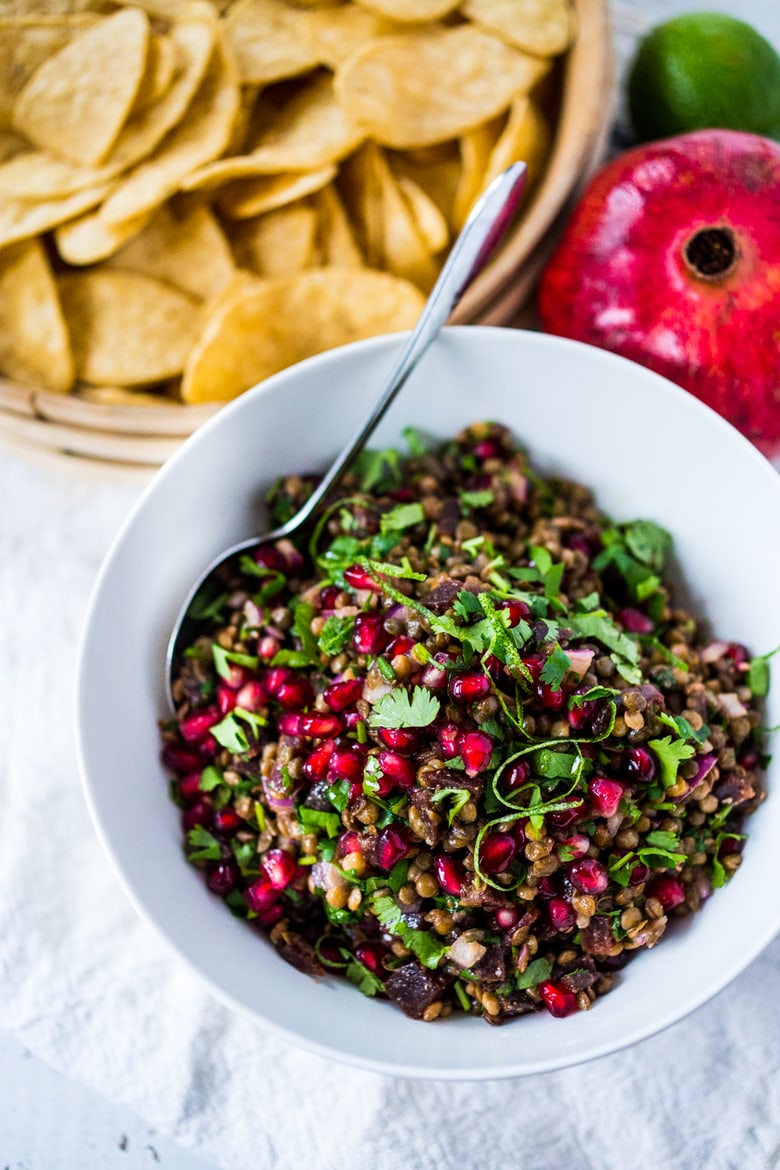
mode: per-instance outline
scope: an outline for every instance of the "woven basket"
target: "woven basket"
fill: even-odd
[[[608,16],[608,0],[574,0],[578,29],[576,39],[561,65],[562,88],[559,114],[551,156],[542,182],[538,185],[530,207],[494,259],[464,297],[453,318],[455,322],[503,325],[516,324],[531,297],[541,272],[555,244],[568,210],[603,155],[612,109],[612,46]],[[67,455],[120,464],[153,467],[161,464],[189,434],[219,409],[220,404],[194,406],[167,402],[158,406],[102,405],[72,396],[36,390],[0,377],[0,431],[4,438],[37,445]]]

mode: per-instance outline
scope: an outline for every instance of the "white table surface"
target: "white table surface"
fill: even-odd
[[[25,1050],[13,1036],[0,1032],[0,1170],[151,1170],[158,1166],[171,1170],[215,1170],[215,1163],[204,1161],[157,1134],[128,1110],[115,1105],[51,1069]],[[616,41],[620,59],[626,61],[635,39],[646,27],[678,12],[715,9],[728,12],[750,22],[780,49],[780,0],[622,0],[615,4]]]

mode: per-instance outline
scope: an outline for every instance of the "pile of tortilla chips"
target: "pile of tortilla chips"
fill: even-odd
[[[543,172],[551,135],[549,69],[574,36],[569,0],[240,0],[212,4],[207,0],[5,0],[0,18],[0,374],[35,387],[111,401],[212,401],[232,398],[257,381],[307,356],[356,339],[411,327],[470,208],[492,178],[516,158],[527,160],[532,184]]]

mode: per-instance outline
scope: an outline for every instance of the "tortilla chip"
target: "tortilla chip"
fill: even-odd
[[[505,110],[516,93],[529,91],[547,73],[549,62],[524,54],[469,24],[456,27],[415,32],[405,35],[378,39],[348,59],[336,75],[335,92],[344,107],[368,135],[384,145],[401,148],[425,146],[462,135]]]
[[[189,403],[229,399],[291,364],[325,350],[369,336],[409,328],[415,324],[425,300],[415,286],[384,273],[352,269],[321,268],[288,277],[245,284],[232,298],[223,299],[217,310],[211,313],[198,343],[188,359],[182,385],[182,398]]]
[[[170,90],[176,71],[176,53],[172,41],[165,35],[150,36],[145,70],[134,105],[134,114],[159,100]]]
[[[424,22],[436,20],[452,12],[459,7],[461,0],[355,0],[362,6],[384,17],[403,22]]]
[[[142,230],[150,218],[148,214],[117,224],[107,223],[98,210],[79,217],[58,227],[54,233],[57,250],[62,259],[73,266],[83,266],[96,263],[111,256]]]
[[[45,61],[56,53],[74,37],[95,23],[95,18],[90,16],[72,15],[56,17],[7,18],[5,11],[0,21],[0,127],[10,127],[16,98],[31,76]]]
[[[305,204],[299,203],[276,210],[252,220],[242,221],[230,236],[239,264],[262,276],[284,276],[310,267],[314,253],[318,218],[315,209]]]
[[[462,227],[474,202],[482,189],[490,155],[497,142],[505,120],[502,115],[471,130],[459,139],[459,146],[461,158],[461,171],[452,212],[453,227],[458,231]]]
[[[407,178],[421,188],[436,205],[448,223],[452,223],[452,211],[460,178],[461,162],[459,150],[456,143],[447,143],[444,156],[431,161],[418,157],[421,152],[391,152],[388,156],[394,171],[399,177]]]
[[[201,318],[197,301],[164,283],[136,273],[116,271],[94,271],[60,277],[60,290],[65,317],[71,333],[77,376],[82,380],[99,385],[133,386],[158,383],[179,374],[200,330]]]
[[[250,218],[296,201],[324,187],[334,179],[337,173],[336,166],[329,165],[310,172],[303,172],[260,177],[232,183],[221,192],[218,203],[220,211],[228,218],[239,219]]]
[[[508,44],[542,57],[555,56],[565,51],[572,41],[574,32],[574,15],[568,0],[466,0],[462,8],[464,15],[502,39]]]
[[[378,37],[397,34],[403,30],[402,26],[367,9],[354,5],[344,5],[336,8],[324,8],[309,14],[304,27],[306,35],[318,62],[335,71],[341,64],[355,52]]]
[[[318,240],[322,265],[338,267],[364,267],[365,262],[344,206],[335,186],[331,184],[315,195],[313,201],[319,216]]]
[[[111,189],[111,183],[86,189],[61,199],[51,199],[38,202],[7,198],[0,199],[0,247],[41,234],[79,215],[102,202]]]
[[[230,7],[225,23],[225,31],[236,59],[242,82],[264,85],[301,74],[315,67],[318,63],[316,54],[304,35],[304,14],[296,11],[280,0],[239,0]]]
[[[231,280],[236,270],[230,247],[217,220],[207,207],[194,206],[177,214],[168,204],[159,208],[137,234],[111,256],[106,266],[140,273],[165,281],[194,297],[205,300],[220,292]]]
[[[426,249],[433,255],[444,249],[450,241],[449,227],[446,219],[436,204],[424,190],[408,177],[402,176],[398,180],[399,187],[409,206],[417,227]]]
[[[68,392],[74,380],[74,366],[67,329],[62,313],[56,285],[43,246],[36,240],[30,240],[0,251],[0,371],[11,378],[60,393]]]
[[[149,18],[139,9],[125,9],[105,18],[78,35],[37,69],[16,98],[13,115],[13,126],[36,146],[78,166],[96,166],[105,160],[130,113],[144,75],[149,37]]]
[[[512,104],[509,118],[491,154],[483,179],[482,191],[504,170],[515,161],[526,161],[528,172],[526,194],[541,176],[550,146],[550,132],[546,117],[533,100],[526,97],[518,97]]]

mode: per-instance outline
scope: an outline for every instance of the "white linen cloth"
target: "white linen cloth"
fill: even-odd
[[[216,1003],[132,912],[93,833],[80,789],[72,733],[75,649],[93,579],[110,540],[140,488],[79,465],[40,461],[0,446],[0,1006],[0,1024],[46,1061],[137,1113],[224,1170],[286,1170],[312,1165],[321,1170],[442,1170],[452,1167],[531,1167],[536,1170],[768,1170],[780,1161],[780,995],[780,939],[717,999],[660,1036],[591,1064],[522,1081],[452,1084],[394,1079],[346,1068],[288,1046]]]

